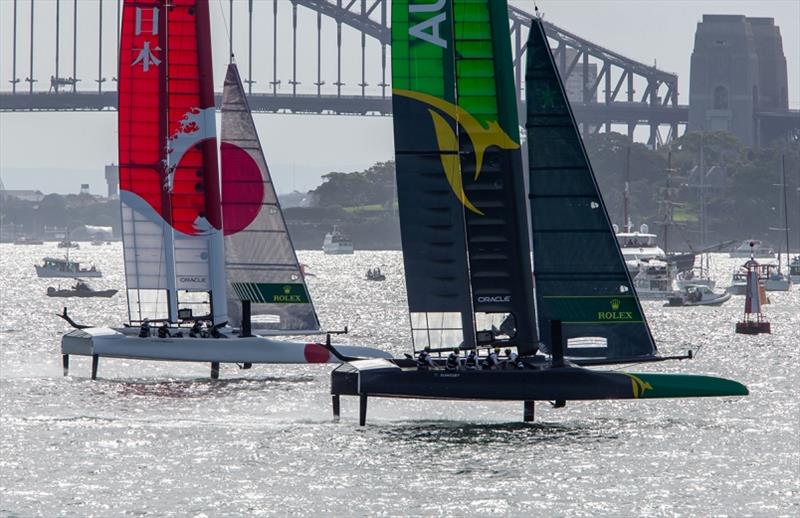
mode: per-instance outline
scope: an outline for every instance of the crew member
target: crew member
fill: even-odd
[[[518,359],[518,355],[516,352],[512,352],[511,349],[505,349],[504,354],[505,352],[506,358],[503,364],[504,369],[512,369],[516,367]]]
[[[167,322],[165,322],[158,328],[157,333],[159,338],[164,338],[171,337],[170,331],[169,330],[169,326]]]
[[[459,348],[454,348],[452,352],[448,356],[445,365],[446,370],[451,371],[455,371],[459,370],[460,364],[460,360],[459,355],[460,351]]]
[[[495,370],[499,368],[499,360],[498,356],[500,351],[499,348],[496,348],[490,352],[484,364],[486,369],[491,370]]]
[[[189,336],[192,337],[196,338],[198,337],[202,337],[202,324],[201,322],[196,320],[191,328],[189,332]]]
[[[140,327],[139,336],[143,338],[152,336],[151,335],[151,333],[149,319],[145,318],[142,322]]]
[[[473,349],[468,355],[465,361],[465,370],[477,370],[479,365],[478,358],[476,353]]]
[[[435,367],[435,363],[433,359],[430,354],[430,346],[426,346],[419,354],[416,363],[418,370],[429,370]]]

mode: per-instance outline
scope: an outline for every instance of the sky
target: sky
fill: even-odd
[[[695,29],[703,14],[739,14],[774,18],[781,31],[788,69],[790,106],[800,108],[800,0],[537,0],[546,19],[567,30],[621,54],[679,75],[680,103],[688,103],[689,69]],[[77,192],[81,183],[90,183],[92,193],[105,192],[104,165],[116,162],[116,113],[61,113],[0,113],[0,176],[7,189],[36,189],[46,192]],[[393,159],[392,118],[378,117],[313,116],[281,114],[254,114],[255,121],[279,193],[315,188],[324,172],[363,170],[375,162]],[[79,89],[96,89],[98,49],[102,47],[104,87],[111,82],[116,65],[116,0],[102,0],[104,28],[101,47],[97,27],[99,0],[77,0],[78,14],[76,77],[80,78]],[[272,0],[254,0],[253,73],[254,91],[269,91],[272,79],[273,29]],[[46,90],[47,80],[55,71],[55,0],[35,1],[35,57],[33,74],[36,90]],[[316,14],[302,7],[298,8],[298,91],[305,94],[316,90]],[[279,92],[289,93],[292,74],[291,40],[292,36],[291,1],[280,0],[277,22]],[[217,90],[221,88],[227,58],[230,17],[227,0],[210,0]],[[0,0],[0,91],[11,90],[13,42],[13,0]],[[343,94],[360,93],[361,71],[360,35],[354,30],[343,28]],[[72,76],[73,0],[59,0],[59,77]],[[30,0],[18,0],[17,73],[19,90],[29,87],[24,79],[29,76]],[[335,24],[323,18],[322,69],[323,88],[330,92],[336,79]],[[245,0],[234,0],[233,20],[234,50],[244,77],[248,62]],[[365,62],[368,93],[378,93],[381,80],[380,45],[368,39]],[[510,1],[513,5],[532,12],[533,1]]]

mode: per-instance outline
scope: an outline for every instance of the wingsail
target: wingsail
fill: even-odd
[[[228,314],[232,325],[241,325],[241,301],[252,302],[252,329],[318,331],[319,323],[281,209],[236,65],[230,64],[227,71],[222,100],[221,161],[222,167],[222,201],[225,241],[225,257],[228,286]]]
[[[204,0],[137,0],[124,2],[121,34],[119,85],[119,166],[123,237],[130,320],[137,322],[145,318],[177,320],[179,306],[193,308],[195,314],[211,313],[215,322],[226,321],[221,218],[208,5]],[[185,300],[178,301],[181,292]]]
[[[419,0],[393,1],[392,35],[393,105],[399,210],[411,323],[415,347],[475,346],[476,342],[487,344],[499,338],[517,346],[524,355],[536,352],[532,280],[523,177],[515,93],[511,68],[502,66],[511,56],[506,1],[442,0],[434,3]]]

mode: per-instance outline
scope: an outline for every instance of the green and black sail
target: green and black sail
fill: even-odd
[[[564,337],[568,339],[567,356],[605,359],[646,358],[656,355],[656,348],[613,231],[612,226],[551,53],[541,20],[534,18],[528,40],[526,76],[527,116],[526,124],[529,152],[530,200],[536,300],[542,342],[549,347],[549,320],[562,320]]]
[[[536,351],[531,269],[516,102],[511,66],[511,55],[506,2],[490,0],[399,0],[392,3],[393,104],[398,193],[407,287],[415,344],[452,345],[430,338],[432,330],[442,339],[445,329],[461,335],[464,344],[473,345],[476,331],[491,329],[494,316],[499,316],[493,331],[517,346],[522,354]]]

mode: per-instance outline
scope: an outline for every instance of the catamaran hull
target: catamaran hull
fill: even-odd
[[[223,363],[280,364],[327,363],[341,363],[321,344],[283,341],[259,336],[219,338],[196,338],[188,337],[176,338],[140,337],[123,333],[109,328],[88,328],[72,331],[62,337],[61,351],[63,355],[72,355],[149,360]],[[373,358],[388,358],[389,354],[375,348],[351,346],[340,346],[336,349],[349,356]]]
[[[332,372],[332,394],[406,398],[483,400],[550,401],[708,397],[748,395],[748,390],[744,385],[728,379],[697,375],[674,374],[634,373],[594,370],[578,367],[570,367],[500,371],[423,371],[401,368],[387,360],[363,360],[343,364]]]

